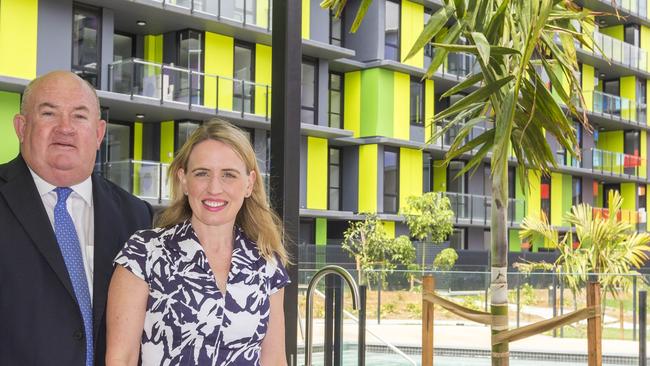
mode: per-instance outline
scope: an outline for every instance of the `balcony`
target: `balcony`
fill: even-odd
[[[611,175],[632,176],[640,177],[641,168],[645,168],[645,160],[639,156],[603,150],[595,148],[593,148],[584,152],[591,155],[592,167],[592,172]],[[589,155],[584,158],[589,159]]]
[[[596,47],[593,50],[594,55],[601,56],[630,68],[646,72],[650,72],[650,67],[648,63],[648,56],[646,51],[640,48],[609,36],[598,32],[594,32],[594,39]]]
[[[130,95],[131,99],[139,98],[179,105],[187,105],[188,110],[195,106],[213,109],[217,115],[222,111],[237,113],[243,118],[247,115],[255,115],[266,120],[270,119],[271,89],[270,85],[218,75],[204,73],[172,65],[154,63],[137,59],[130,59],[115,62],[109,65],[109,92]]]
[[[492,198],[489,196],[459,193],[453,192],[443,192],[449,198],[456,223],[463,223],[475,225],[482,225],[486,226],[490,224],[491,218],[491,208]],[[522,222],[526,212],[526,203],[524,199],[509,199],[507,218],[508,224],[513,226]]]
[[[124,160],[122,161],[115,161],[96,164],[95,170],[99,172],[106,178],[132,194],[146,200],[161,204],[165,201],[170,199],[170,191],[169,183],[167,179],[169,164],[151,161]]]
[[[459,123],[450,128],[441,136],[436,139],[429,142],[431,145],[439,147],[441,149],[449,149],[451,146],[463,127],[465,123]],[[491,123],[489,127],[487,122],[481,122],[474,126],[465,139],[464,142],[465,143],[479,136],[489,128],[492,128]],[[444,128],[449,122],[449,120],[445,119],[437,122],[433,132],[435,133]]]
[[[251,25],[271,31],[271,18],[272,0],[151,0],[160,3],[164,6],[171,6],[191,10],[192,13],[202,13],[241,24],[244,26]]]
[[[477,61],[475,55],[466,53],[448,53],[447,58],[439,68],[436,74],[443,75],[441,76],[449,75],[457,79],[464,79],[469,75],[476,72],[480,72],[480,66]]]
[[[598,91],[588,91],[584,93],[587,103],[591,97],[592,101],[592,112],[600,114],[612,119],[623,120],[631,122],[646,124],[646,110],[647,106],[644,104],[640,104],[635,101],[626,98],[605,93]]]
[[[617,221],[625,222],[634,225],[644,224],[647,222],[647,218],[645,209],[637,210],[622,209],[617,213],[616,220]],[[593,218],[608,219],[610,215],[608,210],[610,209],[604,208],[592,207],[592,214]]]

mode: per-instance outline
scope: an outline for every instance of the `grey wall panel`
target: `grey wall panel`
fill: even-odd
[[[329,20],[329,11],[326,10],[320,7],[321,0],[310,0],[310,39],[320,42],[329,43],[329,29],[330,25]]]
[[[410,233],[407,225],[405,224],[407,223],[396,222],[395,225],[395,237],[398,237],[404,235],[410,237]]]
[[[583,176],[582,179],[582,197],[583,203],[585,203],[593,206],[595,199],[594,195],[593,186],[594,179],[589,177]]]
[[[71,70],[73,13],[72,6],[72,0],[60,0],[58,1],[38,1],[38,8],[37,52],[37,75],[41,75],[54,70]]]
[[[306,208],[306,203],[307,191],[306,193],[307,185],[307,156],[308,152],[307,137],[305,136],[301,136],[300,147],[300,189],[299,208]]]
[[[102,8],[101,47],[101,90],[108,90],[109,78],[108,69],[108,65],[113,62],[114,40],[114,13],[112,9]]]
[[[424,140],[424,127],[415,125],[410,125],[410,141],[422,142],[426,142]]]
[[[357,146],[353,146],[349,147],[342,148],[343,157],[342,168],[342,210],[356,212],[358,211],[358,194],[359,186],[358,188],[359,176],[359,151]]]
[[[329,62],[326,60],[320,59],[318,63],[317,88],[318,86],[317,101],[317,125],[325,126],[329,125],[328,117],[329,105]]]
[[[489,242],[484,244],[484,230],[482,227],[476,228],[478,227],[470,227],[467,229],[468,241],[468,250],[483,250],[489,247]]]
[[[368,61],[382,59],[384,50],[384,15],[385,9],[384,0],[378,0],[371,3],[361,25],[356,33],[348,33],[353,22],[361,1],[350,2],[346,8],[344,17],[345,47],[355,50],[356,54],[355,59],[361,61]]]
[[[178,64],[177,55],[178,55],[177,48],[177,32],[168,32],[163,34],[163,57],[162,61],[166,64]]]
[[[475,195],[485,195],[484,178],[485,180],[483,166],[481,165],[474,174],[468,173],[468,191],[467,193]]]
[[[384,210],[383,200],[384,182],[384,145],[378,145],[377,152],[378,150],[377,163],[377,212],[382,213]],[[363,187],[360,188],[363,189]]]
[[[595,147],[594,135],[590,133],[583,133],[582,162],[582,167],[587,169],[591,169],[593,167],[593,163],[591,150]]]

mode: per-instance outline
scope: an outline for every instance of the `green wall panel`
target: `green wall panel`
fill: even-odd
[[[173,159],[174,155],[174,121],[162,121],[160,128],[160,162],[165,163],[171,163]]]
[[[361,78],[361,87],[360,136],[378,136],[393,137],[393,111],[394,103],[393,99],[394,81],[394,72],[389,70],[376,68],[362,71]]]
[[[373,144],[374,145],[361,145],[359,148],[359,174],[358,197],[358,208],[359,212],[368,212],[372,213],[377,212],[378,176],[378,146]]]
[[[0,91],[0,137],[0,160],[0,164],[10,161],[18,155],[19,151],[19,143],[13,124],[13,117],[20,112],[20,104],[21,98],[19,93],[13,93]]]

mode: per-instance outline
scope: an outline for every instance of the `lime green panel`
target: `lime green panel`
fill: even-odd
[[[16,157],[19,152],[19,142],[14,129],[13,122],[14,116],[20,112],[20,103],[21,99],[19,93],[13,93],[0,91],[0,137],[0,160],[0,164],[6,163]]]
[[[598,191],[594,190],[594,207],[598,207],[602,208],[604,206],[603,185],[598,183],[597,183],[593,186],[598,188],[597,189],[597,190]]]
[[[143,123],[135,122],[133,130],[133,160],[138,161],[142,161],[143,128]],[[140,180],[140,164],[134,164],[133,181],[133,191],[132,193],[136,195],[139,194]]]
[[[217,94],[219,109],[232,110],[233,106],[233,82],[232,82],[234,63],[234,38],[210,32],[205,32],[205,73],[208,75],[215,75],[220,77],[217,83],[216,77],[206,77],[204,84],[204,105],[212,108],[216,107]],[[221,78],[226,77],[227,79]]]
[[[434,160],[433,174],[434,172],[432,191],[437,192],[446,192],[447,172],[447,166],[445,165],[443,160]]]
[[[270,116],[271,100],[270,90],[272,73],[272,48],[268,46],[260,44],[256,44],[255,59],[255,75],[256,83],[267,85],[269,86],[268,88],[264,86],[255,86],[255,114],[263,116]],[[267,105],[270,112],[267,115]]]
[[[256,3],[256,25],[263,28],[267,28],[269,19],[269,1],[258,0]]]
[[[2,0],[0,3],[0,56],[0,75],[31,80],[36,76],[37,52],[38,8],[38,0]]]
[[[643,70],[648,71],[650,70],[650,60],[648,57],[648,53],[650,53],[650,28],[646,26],[641,25],[640,47],[646,51],[645,57],[640,57],[639,61]]]
[[[327,237],[327,219],[325,218],[316,218],[315,221],[315,244],[318,245],[326,245]]]
[[[641,131],[640,134],[640,150],[641,162],[639,176],[643,178],[647,178],[647,132],[645,131]]]
[[[434,80],[427,79],[425,83],[425,142],[429,142],[433,135],[433,122],[435,111],[435,105]]]
[[[378,163],[378,146],[373,144],[374,145],[363,145],[359,147],[359,163],[358,208],[359,212],[369,212],[373,213],[377,211],[377,199],[378,171],[377,167]]]
[[[401,27],[400,31],[401,37],[401,46],[400,44],[401,56],[400,58],[403,63],[420,68],[424,68],[424,60],[423,49],[420,49],[417,53],[407,60],[406,57],[422,31],[424,26],[424,6],[407,0],[402,0],[401,7]]]
[[[509,239],[508,238],[509,246],[509,251],[512,252],[521,252],[521,241],[519,237],[519,230],[515,229],[509,229],[508,233]]]
[[[566,214],[571,211],[573,194],[572,177],[571,175],[562,175],[562,216],[561,220],[562,222],[562,226],[569,226],[569,225],[564,218]]]
[[[399,175],[399,209],[402,210],[407,203],[407,198],[411,196],[422,196],[423,169],[422,168],[423,164],[422,151],[420,150],[405,148],[400,148]]]
[[[161,122],[160,131],[160,161],[163,163],[171,163],[173,159],[174,155],[174,121],[165,121]]]
[[[310,0],[302,0],[302,38],[305,39],[310,39]]]
[[[144,59],[147,61],[157,63],[162,63],[162,59],[163,51],[162,49],[163,45],[163,35],[146,35],[144,38]]]
[[[525,187],[522,187],[519,177],[519,172],[515,170],[515,197],[518,203],[516,205],[515,212],[516,220],[521,221],[526,215],[526,211],[528,204],[524,190]],[[491,195],[490,191],[485,193]]]
[[[562,174],[558,173],[551,173],[551,214],[551,224],[555,226],[561,226],[562,222],[563,208],[563,200],[562,202],[563,193]]]
[[[393,221],[381,221],[382,226],[389,238],[395,238],[395,222]]]
[[[361,78],[361,92],[360,136],[378,136],[393,137],[393,91],[394,75],[393,71],[377,68],[362,71]]]
[[[307,139],[307,198],[307,208],[312,209],[327,209],[327,185],[328,167],[328,140],[323,138],[309,137]]]
[[[405,140],[409,140],[410,132],[410,76],[404,73],[394,72],[394,88],[393,101],[394,105],[393,126],[393,137]]]
[[[605,27],[598,28],[600,33],[608,35],[621,41],[625,40],[624,39],[624,29],[623,25],[615,25],[617,26]]]
[[[359,137],[361,132],[360,120],[361,104],[361,71],[347,72],[344,77],[344,128],[353,132],[353,137]]]
[[[612,131],[610,132],[600,132],[597,147],[601,150],[624,153],[624,131]]]
[[[622,205],[622,210],[636,210],[636,203],[637,183],[621,183],[621,196],[623,200]]]
[[[594,80],[595,74],[594,67],[587,64],[582,64],[582,88],[584,95],[585,103],[587,110],[592,111],[593,109],[593,100]]]
[[[527,197],[527,216],[537,218],[541,218],[541,178],[538,172],[533,170],[529,170],[529,189]]]
[[[586,17],[592,22],[592,24],[587,24],[591,22],[587,21],[583,22],[582,31],[583,34],[587,35],[592,36],[595,29],[595,27],[593,23],[594,22],[594,15],[590,15]],[[587,45],[591,46],[593,45],[593,41],[588,37],[584,37],[585,41]]]
[[[620,96],[628,99],[628,103],[623,104],[621,107],[621,117],[625,119],[636,121],[636,109],[635,105],[636,97],[636,80],[635,76],[626,76],[620,78]]]

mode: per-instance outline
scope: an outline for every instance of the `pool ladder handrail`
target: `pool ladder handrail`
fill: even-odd
[[[312,366],[313,318],[313,298],[316,286],[321,279],[327,275],[331,274],[336,275],[344,279],[352,293],[352,306],[353,310],[358,310],[358,306],[360,302],[358,287],[350,273],[342,267],[334,265],[328,265],[319,270],[309,282],[306,295],[306,311],[305,326],[306,330],[305,339],[305,366]]]

